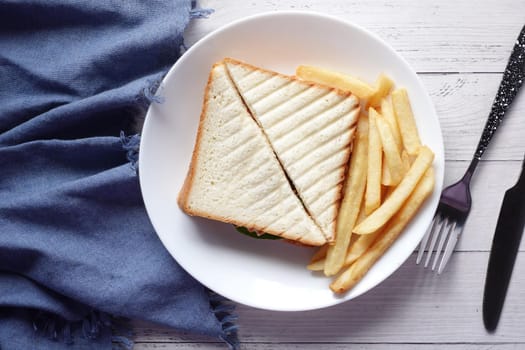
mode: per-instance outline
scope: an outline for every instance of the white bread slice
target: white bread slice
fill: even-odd
[[[267,137],[280,162],[309,213],[321,228],[328,241],[333,241],[335,236],[336,222],[341,200],[346,167],[349,159],[355,126],[359,113],[359,100],[350,94],[324,86],[259,68],[234,59],[226,58],[225,62],[229,73],[241,96]]]
[[[178,199],[178,203],[182,210],[188,214],[204,217],[246,227],[251,230],[258,230],[309,245],[323,245],[326,240],[319,227],[315,224],[294,192],[265,136],[249,113],[228,75],[224,64],[218,63],[212,68],[205,92],[205,98],[199,125],[196,143],[188,173]]]

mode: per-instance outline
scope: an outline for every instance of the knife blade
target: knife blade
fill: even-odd
[[[488,331],[493,332],[497,328],[513,269],[517,253],[518,252],[525,222],[525,158],[522,165],[521,174],[515,186],[507,190],[505,194],[497,223],[488,264],[485,286],[483,304],[483,318],[485,327]]]

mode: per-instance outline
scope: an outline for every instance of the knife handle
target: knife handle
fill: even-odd
[[[491,332],[495,330],[498,324],[506,296],[516,258],[519,248],[525,222],[525,159],[524,159],[520,176],[515,186],[506,191],[498,219],[492,245],[487,271],[483,302],[483,319],[486,329]]]
[[[525,25],[521,31],[517,39],[510,57],[490,113],[475,153],[474,157],[479,160],[482,156],[499,125],[503,119],[506,112],[520,88],[525,78]]]

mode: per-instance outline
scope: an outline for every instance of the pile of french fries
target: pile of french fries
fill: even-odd
[[[362,112],[359,118],[340,209],[338,217],[335,242],[321,247],[311,259],[308,269],[314,271],[323,271],[326,276],[335,276],[329,287],[336,293],[344,293],[355,286],[398,237],[433,190],[435,181],[432,165],[434,154],[427,146],[422,145],[406,89],[401,88],[395,89],[393,81],[387,75],[381,74],[373,86],[355,77],[316,67],[302,65],[297,68],[296,75],[300,78],[337,88],[344,91],[349,91],[361,100]]]

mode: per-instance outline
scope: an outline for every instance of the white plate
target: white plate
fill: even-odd
[[[153,103],[148,111],[143,131],[139,161],[140,181],[147,212],[162,242],[179,264],[195,278],[214,291],[237,302],[262,309],[289,311],[307,310],[330,306],[356,297],[372,288],[389,276],[410,256],[429,225],[438,201],[443,181],[444,163],[443,142],[439,122],[429,96],[413,70],[393,49],[375,35],[356,25],[328,16],[306,12],[274,12],[246,18],[228,25],[206,36],[187,51],[169,71],[157,93],[165,98],[163,104]],[[392,77],[396,84],[407,88],[423,142],[435,151],[436,188],[433,195],[402,235],[353,290],[342,296],[336,296],[328,289],[329,279],[309,272],[305,267],[314,250],[277,241],[257,240],[238,234],[232,226],[185,215],[177,206],[176,199],[186,174],[194,144],[204,90],[211,64],[228,56],[283,73],[293,74],[298,64],[311,64],[350,73],[371,82],[383,71]]]

